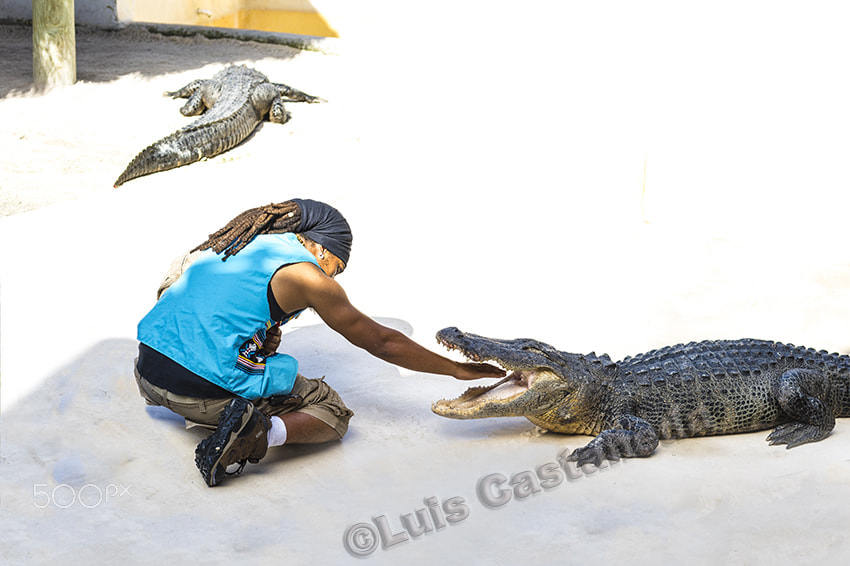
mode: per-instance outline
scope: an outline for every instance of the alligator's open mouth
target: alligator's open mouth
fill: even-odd
[[[447,349],[457,351],[473,362],[495,362],[510,372],[508,376],[492,385],[472,387],[455,399],[438,401],[432,405],[432,411],[441,416],[458,419],[516,416],[527,416],[531,413],[545,410],[549,404],[542,399],[551,382],[559,381],[557,377],[548,366],[548,361],[539,349],[544,346],[537,341],[523,340],[498,340],[462,332],[456,328],[446,328],[437,333],[437,341]]]
[[[432,410],[439,415],[452,418],[479,418],[490,415],[483,415],[488,407],[503,409],[506,405],[526,393],[537,378],[537,374],[533,372],[522,372],[518,371],[512,373],[498,382],[490,386],[479,386],[470,388],[460,396],[451,400],[440,400],[432,405]]]

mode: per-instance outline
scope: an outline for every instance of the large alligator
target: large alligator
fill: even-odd
[[[283,124],[291,117],[284,107],[283,102],[325,102],[320,98],[310,95],[283,84],[270,82],[264,74],[244,66],[228,66],[208,80],[195,80],[177,91],[164,93],[173,98],[189,98],[180,111],[185,116],[203,115],[197,120],[142,150],[131,162],[115,182],[115,187],[140,176],[171,169],[218,155],[236,146],[250,136],[267,114],[271,122]]]
[[[473,361],[494,361],[513,373],[491,387],[472,387],[455,400],[440,400],[431,407],[436,414],[457,419],[522,416],[544,429],[566,434],[595,435],[590,443],[573,451],[567,459],[581,465],[628,457],[645,457],[653,453],[660,439],[730,434],[775,428],[767,438],[771,445],[784,444],[789,448],[825,438],[835,426],[835,417],[850,417],[850,357],[779,343],[752,339],[696,342],[663,348],[613,363],[607,355],[566,353],[533,339],[496,340],[462,332],[456,328],[446,328],[437,333],[437,340],[449,349],[457,350]]]

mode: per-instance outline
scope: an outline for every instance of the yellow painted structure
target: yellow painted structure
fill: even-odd
[[[324,37],[338,37],[338,33],[330,25],[321,14],[314,12],[293,12],[270,10],[239,10],[236,14],[214,21],[211,25],[218,27],[227,27],[241,29],[253,29],[263,31],[272,31]]]
[[[121,21],[149,22],[259,30],[326,37],[339,37],[338,32],[310,0],[118,0],[118,16]]]

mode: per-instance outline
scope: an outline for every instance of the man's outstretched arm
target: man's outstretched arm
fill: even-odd
[[[301,308],[310,307],[334,330],[356,346],[385,361],[413,371],[449,375],[461,380],[469,380],[490,377],[501,377],[505,375],[504,371],[490,364],[462,363],[451,360],[423,347],[400,332],[380,324],[361,312],[352,305],[342,287],[332,279],[310,265],[298,264],[283,269],[279,273],[290,270],[286,275],[286,280],[277,283],[285,285],[289,305],[294,300],[301,303]]]

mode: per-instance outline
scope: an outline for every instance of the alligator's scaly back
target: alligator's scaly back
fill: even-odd
[[[593,441],[570,456],[580,464],[632,456],[647,456],[653,452],[660,438],[679,438],[775,429],[767,438],[773,444],[785,444],[790,447],[823,439],[833,429],[836,417],[850,417],[850,360],[848,356],[772,342],[756,340],[708,341],[672,346],[612,363],[606,356],[568,354],[534,340],[497,340],[470,334],[451,328],[438,332],[438,341],[476,361],[494,361],[515,372],[494,386],[473,388],[457,399],[437,401],[432,408],[435,413],[452,418],[479,418],[501,416],[524,416],[539,426],[555,432],[596,435]]]
[[[187,116],[203,114],[199,119],[149,146],[138,154],[114,183],[115,187],[141,176],[175,168],[218,155],[234,147],[249,137],[259,123],[268,115],[271,122],[284,123],[290,118],[283,105],[283,101],[322,102],[320,98],[309,95],[283,84],[269,82],[266,76],[259,72],[244,66],[231,66],[219,72],[211,80],[196,80],[177,91],[165,93],[173,98],[189,98],[180,112]]]
[[[640,407],[640,416],[652,424],[662,438],[679,438],[755,431],[773,427],[788,419],[782,404],[784,395],[778,388],[788,371],[798,371],[814,387],[821,387],[810,382],[823,382],[821,401],[835,416],[850,416],[850,357],[787,344],[761,340],[743,339],[697,342],[667,347],[624,359],[618,366],[618,389],[631,392],[630,399]]]

